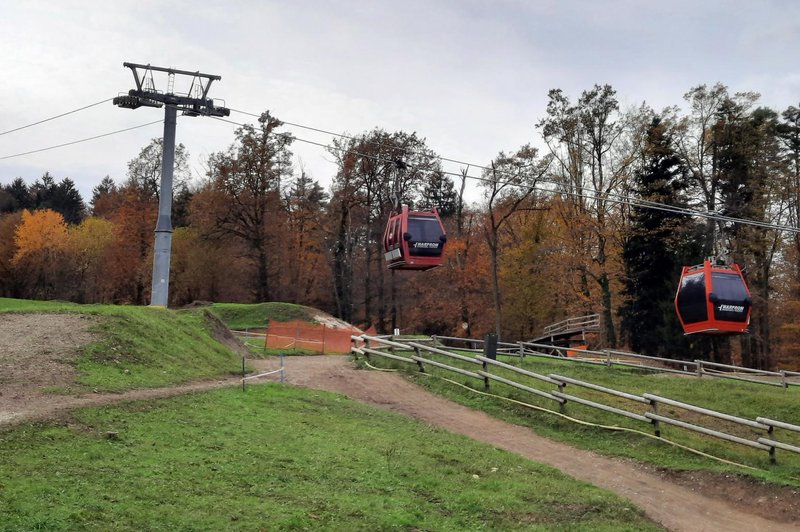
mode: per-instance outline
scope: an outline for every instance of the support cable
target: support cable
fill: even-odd
[[[657,210],[718,221],[748,225],[784,232],[795,233],[800,233],[800,227],[795,227],[754,220],[739,218],[713,213],[697,211],[693,209],[631,198],[630,196],[611,194],[605,196],[595,193],[579,193],[547,188],[535,185],[529,186],[507,181],[497,181],[498,184],[533,190],[547,194],[552,194],[590,200],[601,200],[620,205],[626,205],[637,208]],[[324,148],[330,151],[341,150],[341,148],[295,136],[290,133],[276,133],[275,136],[283,136],[290,139]],[[345,150],[349,153],[384,163],[395,164],[395,161],[374,155],[351,150]],[[440,170],[441,174],[456,177],[463,177],[477,181],[488,182],[495,182],[488,178]],[[217,117],[211,117],[217,120],[242,127],[246,125],[238,122]],[[460,162],[478,168],[488,168],[476,164]],[[457,161],[437,156],[432,156],[440,160]],[[353,138],[344,135],[328,133],[346,138]],[[551,184],[558,184],[543,180],[543,182]]]
[[[93,107],[106,103],[114,99],[113,98],[110,98],[82,107],[48,118],[29,124],[12,129],[6,131],[0,132],[0,136],[1,136],[24,129],[44,123],[50,121]]]
[[[741,219],[720,214],[698,211],[690,208],[658,203],[643,199],[636,199],[626,195],[608,192],[604,195],[596,194],[588,196],[570,192],[546,189],[539,187],[527,187],[518,184],[501,181],[497,183],[524,188],[531,188],[540,191],[592,200],[602,200],[617,204],[623,204],[640,208],[647,208],[684,215],[700,217],[721,222],[741,223],[774,230],[792,232],[800,232],[797,228],[753,220]],[[356,141],[363,140],[354,136],[281,120],[283,124],[350,140]],[[477,164],[436,155],[430,156],[441,161],[474,167],[484,171],[494,171],[493,168]],[[481,181],[491,181],[484,178],[442,171],[444,174],[457,177],[464,177]],[[364,141],[365,144],[381,147],[390,146],[384,143],[372,141]],[[378,157],[349,150],[351,153],[376,160],[382,160]],[[231,111],[250,116],[260,117],[260,115],[240,110],[232,109]],[[558,186],[560,183],[542,178],[542,182]],[[294,137],[303,142],[315,143]],[[324,145],[330,149],[338,149],[334,147]]]
[[[102,134],[77,140],[44,148],[24,152],[11,155],[1,156],[0,160],[8,159],[22,156],[37,153],[81,143],[129,131],[160,123],[162,123],[162,120],[157,120],[151,122]]]
[[[359,141],[359,137],[342,133],[338,133],[310,126],[285,121],[278,119],[284,124],[290,126],[338,137],[350,140]],[[489,167],[478,165],[433,154],[429,154],[434,158],[442,161],[469,166],[474,166],[483,170],[490,170]],[[365,141],[365,144],[381,147],[387,146],[396,147],[395,146],[373,141]],[[260,117],[260,115],[240,110],[231,109],[231,111],[250,116],[256,117]]]

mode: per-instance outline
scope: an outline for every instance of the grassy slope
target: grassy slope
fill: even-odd
[[[209,310],[218,317],[231,329],[262,328],[266,327],[270,320],[281,321],[301,320],[312,321],[312,309],[304,306],[287,303],[273,302],[256,304],[214,303]]]
[[[657,529],[624,501],[608,493],[569,478],[552,469],[459,436],[328,393],[270,385],[251,386],[246,393],[231,389],[116,407],[78,410],[70,423],[29,425],[0,434],[0,530],[67,529],[123,530],[270,529],[386,530],[392,528],[436,530],[512,530],[517,529],[640,530]],[[105,439],[105,431],[119,431],[119,440]]]
[[[555,373],[638,395],[647,392],[753,420],[760,415],[800,425],[800,388],[794,386],[789,389],[718,379],[673,376],[662,374],[644,374],[637,370],[591,366],[571,362],[528,357],[522,363],[523,368],[545,375]],[[439,379],[418,376],[415,366],[378,359],[373,363],[408,371],[418,383],[448,398],[511,422],[528,426],[540,434],[584,448],[611,455],[628,457],[673,469],[705,469],[740,473],[746,470],[717,462],[640,435],[580,425],[560,417],[495,398],[483,396]],[[800,486],[800,454],[777,451],[778,465],[770,465],[768,453],[662,424],[662,435],[667,439],[719,457],[759,468],[760,472],[751,472],[755,477],[778,483]],[[652,434],[652,427],[648,424],[574,403],[567,404],[567,414],[571,417],[599,424],[629,428]],[[732,423],[688,412],[680,408],[662,405],[659,413],[754,440],[765,434]],[[650,411],[649,407],[600,392],[570,385],[565,389],[566,393],[638,413]],[[511,398],[551,410],[559,410],[556,403],[497,382],[491,382],[491,393]],[[493,367],[490,372],[544,391],[554,391],[556,386]],[[425,370],[430,374],[447,378],[483,392],[483,382],[429,366]],[[800,434],[778,429],[776,436],[780,440],[800,447]],[[434,359],[473,370],[481,368],[444,358]],[[505,362],[518,364],[520,360],[503,358]]]
[[[136,388],[157,387],[236,372],[240,365],[240,358],[213,338],[202,310],[176,311],[145,307],[98,305],[79,305],[69,303],[0,299],[0,312],[76,313],[97,316],[102,319],[89,329],[97,335],[97,340],[84,348],[76,362],[78,373],[78,390],[87,388],[100,391],[117,391]]]
[[[178,312],[138,307],[119,307],[0,299],[0,312],[74,312],[96,315],[102,318],[94,330],[100,334],[98,341],[88,347],[78,361],[82,384],[101,390],[117,390],[146,386],[158,386],[238,370],[238,358],[210,337],[200,310]],[[701,384],[691,378],[645,375],[630,370],[597,368],[563,362],[529,358],[524,361],[525,367],[543,374],[559,373],[634,393],[650,392],[750,418],[762,415],[800,424],[800,414],[797,410],[798,391],[795,387],[788,391],[744,383],[706,379]],[[534,427],[537,432],[584,447],[677,469],[715,469],[739,471],[636,435],[609,432],[589,427],[581,427],[555,417],[497,400],[478,396],[440,380],[422,378],[420,382],[436,391],[468,405],[485,410],[500,418]],[[716,455],[771,470],[757,475],[772,481],[800,485],[800,460],[789,453],[779,453],[779,466],[768,466],[765,453],[700,437],[672,427],[664,427],[665,435],[669,438]],[[567,407],[570,415],[603,423],[634,427],[647,431],[640,423],[572,404]],[[66,434],[79,439],[79,435],[57,427],[44,428],[24,428],[17,432],[32,435],[25,445],[36,446],[51,440],[65,443]],[[266,309],[253,305],[220,305],[230,323],[238,315],[243,324],[256,315],[263,317]],[[570,386],[569,393],[630,409],[630,402]],[[494,382],[491,390],[552,409],[555,405]],[[277,314],[292,319],[302,318],[303,307],[279,306]],[[83,449],[88,460],[74,466],[76,471],[91,466],[94,451]],[[389,463],[400,450],[386,446],[384,459]],[[214,449],[209,448],[203,462],[213,461]],[[0,499],[4,496],[5,480],[0,477]],[[3,449],[10,440],[4,435],[0,445]],[[92,445],[108,446],[111,442],[93,442]],[[452,379],[452,373],[433,370]],[[536,380],[525,383],[541,389]],[[470,382],[471,387],[481,388],[480,383]],[[273,429],[261,426],[265,434]],[[780,439],[789,439],[784,431]],[[219,440],[231,435],[227,431]],[[470,379],[455,378],[464,383]]]

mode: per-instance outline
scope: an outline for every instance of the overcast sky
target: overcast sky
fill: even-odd
[[[133,78],[122,62],[142,63],[220,75],[209,93],[234,109],[257,113],[268,109],[282,120],[338,132],[358,133],[375,127],[419,133],[442,156],[485,165],[499,150],[512,150],[528,142],[538,143],[535,123],[544,116],[548,89],[560,88],[573,98],[595,84],[612,84],[624,106],[646,102],[655,108],[683,104],[682,94],[695,85],[722,82],[733,91],[753,90],[762,93],[761,104],[780,110],[800,103],[800,2],[741,0],[722,1],[553,0],[253,1],[32,1],[0,0],[0,48],[3,58],[0,74],[0,132],[24,125],[112,97],[133,87]],[[0,185],[22,176],[29,184],[48,170],[57,179],[72,177],[87,202],[95,185],[106,175],[124,181],[127,164],[151,138],[161,136],[162,124],[36,154],[2,159],[8,156],[163,119],[163,110],[146,108],[130,111],[108,103],[38,126],[0,136]],[[205,157],[232,144],[235,126],[211,119],[182,117],[178,119],[177,139],[188,149],[195,178],[203,174]],[[323,149],[297,142],[292,149],[313,177],[327,186],[336,170]],[[299,137],[328,144],[331,137],[297,128],[286,128]],[[252,118],[232,112],[231,120],[253,122]]]

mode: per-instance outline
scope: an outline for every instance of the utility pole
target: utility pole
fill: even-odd
[[[124,108],[135,109],[142,107],[165,107],[165,112],[158,217],[155,233],[154,255],[150,306],[167,307],[169,291],[169,277],[172,237],[171,215],[174,162],[176,119],[179,110],[186,116],[227,116],[231,113],[228,108],[215,106],[214,101],[207,97],[212,80],[221,80],[221,76],[125,62],[123,66],[131,69],[137,87],[126,94],[113,99],[114,105]],[[193,77],[187,93],[174,93],[175,75]],[[157,91],[153,78],[153,72],[167,73],[167,86],[165,90]]]

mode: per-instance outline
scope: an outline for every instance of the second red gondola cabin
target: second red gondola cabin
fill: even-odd
[[[705,334],[714,335],[739,334],[747,332],[750,320],[751,300],[749,291],[740,269],[735,263],[731,266],[712,265],[710,261],[706,261],[701,265],[684,267],[682,273],[675,299],[675,307],[685,334]]]
[[[435,208],[430,211],[410,211],[407,205],[402,205],[400,213],[392,213],[387,225],[384,236],[384,245],[385,259],[390,269],[407,270],[428,270],[442,265],[446,236],[443,225]]]

